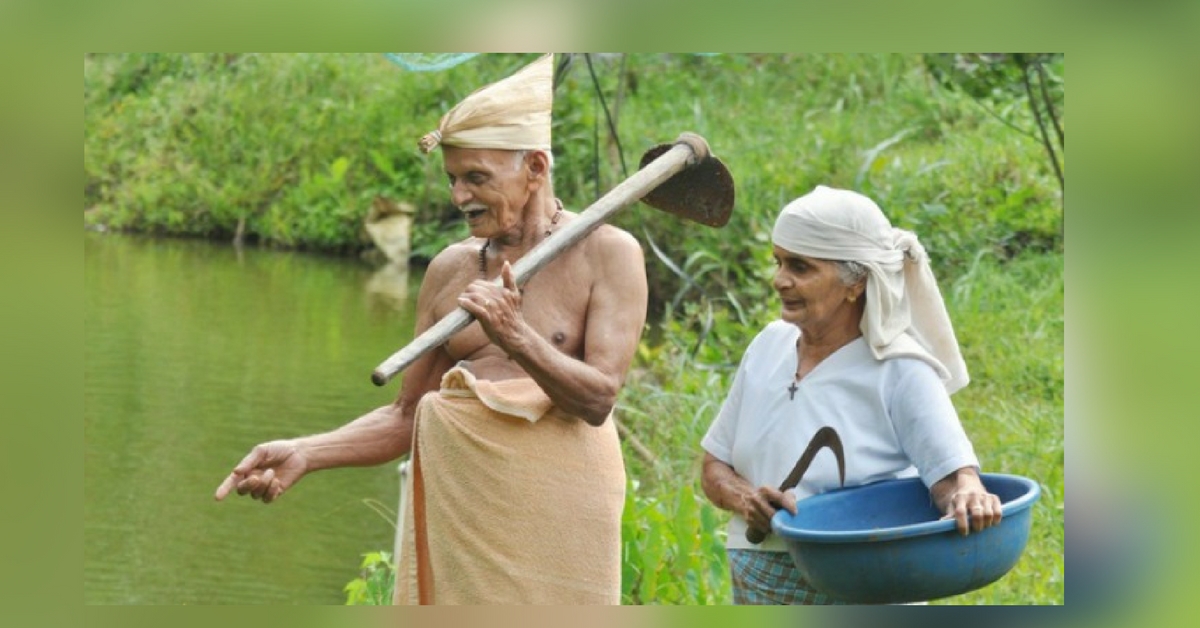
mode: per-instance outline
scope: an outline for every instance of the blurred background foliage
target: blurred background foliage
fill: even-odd
[[[649,264],[653,313],[703,297],[754,302],[766,295],[757,278],[774,214],[785,202],[821,184],[855,188],[875,198],[895,222],[921,234],[941,274],[960,272],[980,249],[1010,257],[1024,249],[1054,251],[1062,246],[1062,193],[1055,174],[1063,150],[1048,159],[1022,77],[1030,71],[1045,89],[1062,136],[1062,55],[563,54],[553,113],[557,193],[570,208],[583,209],[632,172],[644,151],[687,130],[703,134],[734,175],[738,186],[737,209],[729,225],[720,231],[687,225],[638,204],[613,221],[634,233],[657,259]],[[158,234],[233,239],[269,246],[357,254],[372,246],[360,226],[375,196],[410,202],[417,208],[412,261],[421,265],[448,242],[466,236],[459,214],[449,205],[437,156],[421,156],[415,144],[460,97],[523,66],[535,55],[481,55],[437,72],[411,72],[377,54],[87,54],[84,66],[84,205],[86,225]]]

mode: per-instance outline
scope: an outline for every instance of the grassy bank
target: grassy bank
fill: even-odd
[[[765,294],[745,272],[766,255],[762,246],[777,208],[820,183],[857,189],[874,197],[898,225],[919,231],[941,274],[959,274],[981,250],[1008,256],[1025,249],[1052,251],[1061,247],[1062,214],[1057,182],[1018,90],[998,88],[983,101],[938,81],[921,55],[674,55],[645,53],[597,58],[591,72],[582,59],[573,62],[555,93],[556,193],[572,208],[583,209],[632,171],[646,150],[690,130],[704,135],[734,175],[738,187],[737,210],[726,228],[681,227],[677,220],[638,204],[613,220],[636,235],[650,251],[651,311],[657,318],[674,302],[723,295],[732,300],[762,298]],[[371,246],[361,226],[373,199],[381,196],[415,204],[414,262],[421,263],[448,242],[465,236],[458,212],[449,206],[438,157],[421,155],[414,144],[456,100],[484,82],[502,78],[534,55],[481,55],[443,72],[407,72],[378,54],[97,54],[84,57],[84,223],[93,227],[225,239],[240,234],[251,243],[356,254]]]

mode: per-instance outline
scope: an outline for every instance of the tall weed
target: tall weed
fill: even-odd
[[[622,604],[713,604],[727,602],[726,569],[724,554],[724,532],[713,510],[707,507],[703,496],[697,495],[690,484],[684,483],[674,491],[641,492],[638,481],[631,481],[627,489],[625,511],[622,524]]]

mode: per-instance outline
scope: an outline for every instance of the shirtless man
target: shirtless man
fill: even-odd
[[[624,496],[624,474],[615,426],[608,420],[637,347],[646,314],[647,289],[642,250],[632,235],[604,224],[518,287],[510,266],[576,216],[564,210],[553,191],[549,145],[548,103],[539,104],[547,115],[536,131],[546,138],[530,143],[517,136],[512,149],[464,147],[444,116],[438,137],[452,202],[463,211],[472,236],[443,250],[430,262],[418,296],[415,335],[419,335],[457,307],[463,307],[477,319],[442,346],[423,355],[406,369],[398,399],[330,432],[256,445],[216,489],[218,501],[233,491],[270,503],[311,471],[346,466],[377,465],[411,453],[417,466],[412,487],[418,511],[405,513],[405,529],[413,529],[411,555],[401,557],[397,584],[414,574],[401,600],[440,603],[617,603],[620,590],[620,514]],[[478,538],[490,529],[452,516],[453,496],[474,500],[494,498],[491,505],[512,511],[490,515],[507,524],[515,545],[505,554],[503,537],[492,544],[496,564],[480,566],[480,556],[455,557],[453,546],[439,547],[443,539]],[[602,502],[602,509],[591,513],[599,530],[578,530],[585,537],[602,537],[604,542],[577,548],[563,531],[582,510]],[[549,55],[506,81],[536,72],[539,86],[549,91]],[[464,395],[483,401],[467,410],[467,420],[444,418],[443,402],[459,409]],[[531,403],[532,410],[494,411]],[[574,563],[555,574],[552,562]],[[528,92],[529,86],[513,86],[515,93]],[[542,394],[549,403],[528,402]],[[447,384],[451,371],[460,385]]]

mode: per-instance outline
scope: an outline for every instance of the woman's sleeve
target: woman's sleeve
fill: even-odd
[[[928,365],[918,360],[903,359],[898,365],[896,385],[892,392],[889,406],[893,425],[902,448],[917,469],[924,483],[929,487],[957,469],[969,466],[979,467],[978,459],[961,423],[948,393],[934,370]]]
[[[732,456],[735,440],[739,412],[742,405],[741,401],[745,375],[745,354],[734,377],[733,382],[719,412],[703,438],[701,444],[702,448],[716,458],[728,464],[732,464]]]

